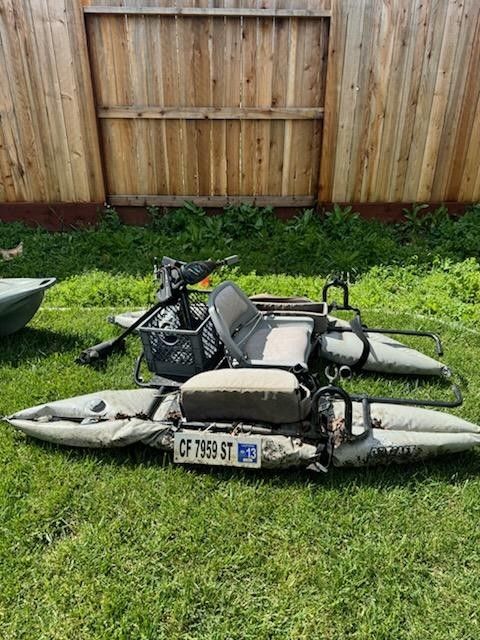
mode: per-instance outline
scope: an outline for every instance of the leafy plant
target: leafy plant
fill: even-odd
[[[300,214],[296,216],[291,220],[287,224],[287,231],[294,233],[309,233],[318,226],[319,219],[318,215],[314,209],[306,209]]]
[[[340,239],[344,237],[348,229],[354,229],[360,217],[358,213],[354,212],[352,206],[341,207],[340,205],[334,203],[332,211],[326,211],[324,215],[324,224],[326,232],[332,237],[335,238]]]
[[[360,215],[356,212],[353,211],[353,207],[349,205],[342,208],[339,204],[334,204],[332,211],[325,211],[325,217],[331,226],[344,226],[353,222],[359,219]]]
[[[182,207],[168,212],[165,216],[163,222],[163,228],[167,234],[174,235],[198,224],[198,222],[206,216],[206,212],[202,208],[198,207],[192,203],[187,203]]]
[[[260,235],[272,229],[278,221],[274,216],[272,207],[261,208],[248,204],[241,204],[239,205],[230,205],[225,208],[223,223],[223,232],[233,238],[241,237],[251,233]]]
[[[421,233],[428,223],[430,218],[428,214],[422,213],[425,209],[429,209],[427,204],[418,204],[416,203],[412,205],[411,209],[403,208],[402,211],[404,215],[405,221],[403,224],[403,231],[407,233]]]
[[[146,208],[149,219],[149,225],[152,230],[157,231],[163,231],[164,227],[164,216],[157,205],[148,205]]]
[[[106,203],[103,208],[99,210],[99,217],[98,228],[105,230],[118,230],[123,224],[116,209]]]

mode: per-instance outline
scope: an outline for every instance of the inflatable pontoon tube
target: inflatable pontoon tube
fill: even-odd
[[[9,423],[29,436],[61,445],[96,448],[125,446],[138,442],[167,451],[173,451],[174,421],[180,414],[177,392],[164,396],[151,419],[146,417],[157,393],[149,388],[124,391],[105,391],[41,405],[18,412],[7,419]],[[463,452],[480,444],[480,427],[461,418],[442,412],[414,407],[397,406],[378,403],[370,406],[371,429],[362,438],[340,444],[333,449],[333,465],[339,467],[411,462],[444,454]],[[260,434],[262,454],[261,461],[263,467],[309,466],[316,461],[317,449],[314,443],[302,441],[294,425],[274,425],[270,433]],[[365,430],[362,403],[353,402],[353,434],[360,436]],[[344,405],[335,400],[332,405],[334,417],[342,421]],[[233,425],[224,424],[224,433],[231,433]],[[182,432],[191,433],[188,427],[180,428]]]
[[[370,372],[416,375],[430,375],[443,376],[448,374],[448,368],[442,363],[382,333],[369,333],[367,328],[365,335],[370,344],[370,351],[367,359],[361,368]],[[327,360],[336,364],[354,367],[361,357],[364,347],[362,340],[353,332],[347,331],[337,331],[333,328],[319,337],[321,355]],[[346,328],[350,327],[348,322],[331,317],[337,327]]]

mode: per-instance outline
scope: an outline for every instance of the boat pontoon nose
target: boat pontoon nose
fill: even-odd
[[[49,288],[55,284],[56,278],[33,279],[31,278],[13,278],[11,279],[0,279],[0,336],[7,336],[23,328],[33,317],[39,308],[43,300],[45,290]]]

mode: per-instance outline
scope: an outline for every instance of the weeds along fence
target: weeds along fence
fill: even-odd
[[[480,2],[471,0],[176,0],[1,0],[0,9],[0,202],[103,202],[107,196],[114,205],[176,205],[186,199],[213,207],[240,200],[278,206],[306,206],[318,201],[357,202],[472,201],[480,199]]]

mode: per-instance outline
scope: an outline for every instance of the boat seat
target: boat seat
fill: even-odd
[[[303,316],[283,316],[275,314],[263,315],[238,286],[234,282],[226,281],[212,291],[208,299],[209,314],[220,337],[229,355],[240,366],[254,367],[258,366],[288,368],[299,366],[307,370],[307,362],[312,349],[312,338],[314,326],[313,319]]]
[[[287,424],[298,423],[306,419],[311,409],[311,398],[309,390],[302,386],[293,373],[278,369],[241,368],[233,369],[229,368],[203,372],[194,376],[181,386],[181,403],[184,414],[188,421],[241,421],[245,420],[278,424]]]

